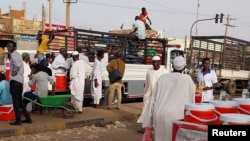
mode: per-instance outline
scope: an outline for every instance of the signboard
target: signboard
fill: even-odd
[[[74,50],[74,37],[73,39],[74,32],[55,32],[55,37],[50,44],[50,49],[55,50],[60,50],[58,49],[63,48],[67,46],[67,50],[72,51]],[[51,30],[57,31],[58,30],[65,30],[67,29],[65,25],[51,24]],[[73,37],[67,39],[67,45],[65,45],[65,37],[62,35],[66,35],[71,36]],[[49,31],[49,24],[47,23],[45,23],[45,31]],[[70,28],[72,28],[71,26]]]
[[[27,20],[19,19],[13,19],[13,28],[12,33],[25,34],[35,35],[39,32],[38,31],[42,29],[42,22],[31,21]]]

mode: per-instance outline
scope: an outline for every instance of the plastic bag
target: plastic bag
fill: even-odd
[[[150,127],[146,127],[145,130],[144,134],[143,135],[142,141],[153,141],[152,132],[151,128]]]

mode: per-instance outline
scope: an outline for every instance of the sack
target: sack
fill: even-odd
[[[109,79],[111,84],[116,82],[122,79],[122,76],[119,70],[118,69],[114,69],[113,71],[109,73]]]

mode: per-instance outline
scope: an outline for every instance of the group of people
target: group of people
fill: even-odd
[[[172,141],[172,125],[174,120],[184,119],[184,112],[185,104],[195,102],[195,98],[196,84],[203,82],[205,83],[202,94],[202,102],[208,102],[213,99],[213,89],[220,86],[217,80],[216,74],[210,67],[210,59],[208,58],[203,59],[202,64],[203,68],[198,72],[197,76],[197,80],[195,82],[189,75],[182,73],[185,69],[186,63],[186,59],[182,56],[177,56],[173,61],[172,68],[173,66],[173,72],[167,72],[164,67],[159,65],[160,59],[157,55],[152,58],[152,63],[153,67],[147,71],[144,92],[144,96],[143,100],[144,104],[141,114],[136,123],[142,123],[142,128],[137,131],[144,132],[146,128],[150,129],[153,140],[158,141]]]
[[[76,110],[81,114],[82,110],[84,97],[84,91],[85,83],[91,83],[91,92],[96,108],[100,108],[100,100],[102,97],[102,67],[106,64],[107,71],[110,72],[117,68],[123,76],[125,71],[125,64],[122,60],[122,55],[119,51],[115,58],[109,61],[109,56],[110,48],[107,46],[105,50],[101,49],[97,51],[93,67],[90,66],[88,57],[83,54],[81,48],[78,48],[72,52],[71,57],[67,57],[67,52],[65,48],[61,48],[58,55],[52,56],[55,54],[41,56],[43,59],[39,62],[32,64],[31,63],[29,54],[25,52],[21,54],[17,52],[17,46],[15,41],[9,41],[6,46],[10,55],[10,82],[6,81],[4,74],[0,74],[0,105],[13,104],[14,110],[16,116],[15,121],[9,123],[12,125],[20,125],[23,123],[32,123],[32,120],[28,112],[32,110],[32,105],[29,105],[29,100],[22,98],[24,97],[33,100],[48,96],[48,90],[52,89],[52,93],[54,92],[56,80],[55,78],[56,74],[69,74],[69,87],[71,95],[71,101]],[[121,105],[121,95],[122,79],[110,84],[109,89],[109,98],[113,99],[116,90],[117,92],[118,101],[116,109],[120,109]],[[108,109],[112,110],[112,100],[108,100]],[[21,120],[21,111],[26,120]],[[30,88],[35,85],[35,89]]]

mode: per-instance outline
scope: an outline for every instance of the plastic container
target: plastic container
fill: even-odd
[[[219,119],[221,114],[227,114],[225,113],[232,114],[237,114],[239,113],[237,107],[237,102],[233,101],[226,101],[214,100],[209,102],[214,105],[215,109],[214,110],[218,117],[218,119],[216,123],[217,124],[223,124],[219,121],[221,120]]]
[[[243,114],[247,114],[250,115],[250,99],[240,98],[233,98],[232,100],[237,102],[237,108],[239,112],[239,113]]]
[[[56,80],[55,85],[55,89],[58,90],[66,90],[67,88],[67,78],[66,74],[55,74]]]
[[[184,117],[184,121],[193,123],[209,125],[210,124],[214,124],[217,120],[218,118],[215,112],[214,111],[214,105],[209,103],[202,103],[198,104],[192,103],[188,103],[190,104],[185,104]]]
[[[13,107],[13,105],[1,105],[0,108],[0,120],[9,121],[15,120],[15,115]]]
[[[242,114],[222,114],[220,117],[220,121],[221,121],[223,125],[250,125],[250,115]]]

